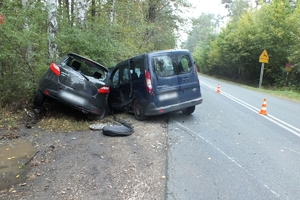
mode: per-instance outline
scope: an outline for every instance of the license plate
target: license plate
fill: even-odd
[[[158,97],[159,100],[162,101],[172,99],[178,98],[178,94],[175,92],[169,92],[171,93],[160,94]]]
[[[78,96],[66,91],[60,91],[60,94],[61,98],[65,100],[74,104],[80,104],[80,105],[84,103],[85,99],[83,98]]]

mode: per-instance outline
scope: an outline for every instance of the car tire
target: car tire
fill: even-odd
[[[41,107],[42,107],[45,101],[46,97],[40,90],[37,90],[34,98],[34,106]]]
[[[182,113],[187,114],[185,115],[189,115],[192,114],[195,110],[195,106],[190,106],[192,107],[184,108],[186,109],[182,110]]]
[[[99,115],[93,114],[94,113],[89,113],[87,114],[87,118],[90,120],[101,120],[105,118],[106,114],[106,109],[104,112]]]
[[[142,121],[146,119],[147,118],[144,113],[144,111],[141,104],[139,100],[135,99],[134,101],[133,108],[134,115],[137,120]]]

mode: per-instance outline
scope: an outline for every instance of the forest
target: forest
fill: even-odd
[[[241,0],[221,0],[222,4],[229,11],[227,16],[218,16],[208,13],[203,13],[196,19],[189,18],[184,15],[192,5],[186,0],[32,0],[1,0],[0,5],[0,107],[22,102],[31,102],[41,76],[48,69],[49,64],[67,53],[75,53],[85,56],[102,64],[108,68],[112,67],[121,60],[139,54],[157,50],[179,48],[188,48],[193,55],[200,73],[217,76],[252,85],[257,85],[261,66],[259,62],[259,57],[263,50],[267,50],[270,60],[265,66],[263,87],[286,88],[291,90],[300,91],[300,28],[300,1],[282,0],[259,0],[255,1]],[[189,35],[179,46],[182,31]],[[192,22],[192,29],[188,28]]]
[[[269,63],[264,65],[263,84],[264,88],[280,90],[282,89],[289,90],[300,91],[300,22],[300,1],[283,0],[261,1],[255,1],[255,3],[245,0],[221,0],[228,11],[227,21],[226,25],[222,25],[223,16],[217,16],[207,13],[203,14],[197,19],[193,21],[193,28],[187,41],[185,42],[184,47],[189,49],[192,52],[197,64],[199,72],[229,79],[233,81],[239,82],[257,87],[259,82],[261,66],[259,58],[263,51],[266,50],[269,57]]]

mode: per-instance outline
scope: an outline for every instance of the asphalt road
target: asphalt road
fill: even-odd
[[[222,81],[201,76],[201,84],[203,103],[197,107],[192,115],[186,116],[181,113],[176,113],[169,119],[168,142],[169,147],[168,158],[168,166],[167,200],[224,199],[246,200],[263,199],[300,199],[300,107],[299,103],[276,97]],[[258,113],[261,109],[265,97],[267,101],[267,116]],[[221,93],[216,93],[218,83],[221,87]]]

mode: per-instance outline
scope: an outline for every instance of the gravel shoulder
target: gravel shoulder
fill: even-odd
[[[79,131],[66,133],[45,131],[34,127],[30,129],[25,128],[21,130],[24,136],[32,141],[37,150],[35,155],[28,165],[30,168],[25,180],[5,190],[0,191],[0,199],[31,199],[116,199],[120,200],[135,199],[165,199],[166,184],[167,144],[167,118],[164,116],[155,117],[142,122],[135,120],[133,115],[126,114],[126,122],[132,124],[134,131],[132,135],[125,137],[112,137],[104,136],[101,131],[91,131],[87,126],[86,131]]]

